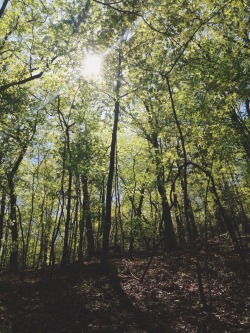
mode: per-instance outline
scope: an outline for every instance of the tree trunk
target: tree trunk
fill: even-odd
[[[1,251],[2,243],[3,235],[4,219],[5,212],[6,200],[6,193],[4,189],[2,192],[1,206],[0,209],[0,249]]]
[[[179,206],[177,196],[175,192],[174,197],[174,203],[175,215],[177,227],[178,236],[180,245],[183,246],[187,245],[186,244],[185,238],[185,234],[183,228],[181,216]]]
[[[111,226],[111,220],[112,198],[112,193],[113,181],[115,165],[115,155],[116,149],[117,133],[119,117],[120,109],[120,99],[119,95],[120,91],[121,66],[121,50],[119,50],[118,59],[118,70],[116,88],[116,99],[114,111],[114,119],[112,136],[110,153],[109,170],[107,185],[106,196],[106,204],[105,219],[103,225],[103,233],[102,246],[101,263],[106,265],[108,258],[109,242],[109,238]]]
[[[160,171],[160,175],[159,173],[157,179],[158,187],[158,191],[160,195],[161,199],[162,209],[162,230],[164,241],[165,249],[169,251],[171,250],[175,250],[177,248],[177,244],[173,226],[172,220],[169,203],[168,202],[165,188],[163,184],[163,180],[162,171]]]
[[[61,267],[66,267],[70,262],[70,251],[68,242],[69,240],[69,233],[71,218],[71,206],[72,186],[72,179],[73,177],[72,172],[73,171],[69,170],[68,189],[67,193],[68,193],[67,203],[66,212],[65,228],[64,237],[63,254],[62,256]]]
[[[84,221],[83,204],[82,202],[80,210],[79,232],[79,236],[78,259],[79,263],[82,263],[83,265],[84,259],[83,247],[84,241],[84,226],[85,228]],[[81,203],[81,190],[79,185],[79,199]],[[80,178],[79,181],[80,183]]]
[[[81,177],[82,181],[83,199],[83,215],[86,227],[87,245],[87,256],[92,258],[95,254],[95,246],[93,232],[91,217],[90,208],[90,203],[88,187],[88,179],[84,176]]]
[[[14,174],[10,173],[7,178],[8,178],[8,184],[10,195],[10,221],[11,225],[10,226],[12,242],[11,252],[10,257],[10,261],[9,265],[11,270],[17,270],[18,268],[18,228],[17,215],[16,204],[17,200],[15,192],[14,181],[13,182]]]
[[[183,181],[184,203],[184,208],[187,230],[189,241],[192,246],[195,242],[195,239],[192,231],[192,227],[190,221],[190,208],[188,194],[187,170],[187,156],[184,137],[183,134],[175,107],[172,92],[170,85],[170,82],[168,77],[166,77],[167,84],[173,113],[176,125],[178,130],[181,143],[181,147],[183,155],[184,166],[183,171]]]
[[[30,238],[32,225],[33,216],[34,208],[35,191],[34,187],[35,179],[34,180],[35,175],[33,173],[32,178],[32,186],[31,203],[31,210],[29,222],[28,224],[28,228],[26,236],[26,243],[24,257],[24,265],[25,267],[27,263],[27,259],[29,247]]]
[[[40,248],[40,249],[37,262],[37,269],[42,261],[42,260],[44,249],[44,222],[43,224],[44,218],[44,210],[45,203],[46,193],[44,193],[43,199],[41,207],[40,221],[41,231]]]
[[[152,140],[153,146],[155,150],[156,163],[157,171],[157,186],[158,192],[161,198],[162,212],[162,216],[161,231],[163,235],[164,241],[164,245],[166,250],[174,250],[177,248],[177,244],[176,237],[174,231],[170,208],[167,198],[164,183],[165,179],[164,174],[164,168],[162,164],[161,166],[161,160],[159,155],[160,153],[160,147],[158,141],[158,139],[156,133],[153,133]]]
[[[18,228],[17,215],[17,211],[16,207],[17,199],[15,191],[14,177],[22,161],[27,149],[27,146],[24,146],[17,159],[13,166],[11,171],[7,174],[7,179],[9,191],[10,201],[10,227],[12,240],[12,244],[9,265],[11,270],[17,270],[18,268]]]
[[[54,230],[53,228],[51,243],[50,253],[50,257],[49,262],[51,267],[52,265],[52,270],[54,269],[55,263],[55,244],[57,236],[59,232],[63,216],[64,199],[63,200],[61,206],[60,216],[59,214],[60,206],[60,200],[58,203],[58,207],[56,212],[55,225]],[[59,218],[58,218],[58,214],[59,216]],[[64,198],[64,196],[62,197]],[[58,223],[57,221],[58,220]]]
[[[60,109],[60,97],[58,97],[58,106],[59,122],[60,120],[62,130],[65,130],[65,140],[63,156],[63,169],[68,171],[68,180],[67,195],[68,195],[67,199],[66,214],[65,225],[64,236],[63,251],[61,263],[61,267],[66,267],[70,262],[70,257],[69,238],[70,234],[71,212],[71,208],[72,190],[73,174],[72,167],[71,163],[72,157],[70,146],[70,129],[75,123],[70,124],[69,125]],[[65,171],[62,172],[65,174]]]
[[[167,198],[165,187],[164,182],[165,184],[164,168],[161,157],[160,145],[158,141],[158,129],[156,125],[153,121],[153,113],[149,106],[145,102],[144,104],[146,109],[148,113],[148,121],[151,126],[152,131],[151,135],[146,135],[147,140],[152,144],[154,149],[155,161],[157,173],[157,180],[156,178],[157,185],[157,189],[161,199],[162,212],[161,221],[159,228],[160,229],[160,233],[164,240],[164,245],[166,250],[175,250],[177,247],[177,243],[175,234],[171,215],[170,208]]]
[[[72,241],[73,245],[72,246],[73,250],[72,259],[74,263],[77,259],[77,239],[79,227],[78,219],[79,215],[80,199],[80,192],[78,179],[77,177],[76,184],[76,199],[75,208],[74,221],[73,223],[74,227],[74,231],[72,237]]]

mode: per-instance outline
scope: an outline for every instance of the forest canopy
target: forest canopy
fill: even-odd
[[[4,0],[0,10],[0,269],[37,268],[59,264],[63,266],[97,256],[105,265],[110,255],[119,255],[136,251],[151,251],[159,246],[166,251],[196,246],[197,240],[203,241],[227,233],[241,256],[241,236],[250,232],[250,58],[249,41],[250,7],[248,1],[240,0],[217,1],[213,0],[143,0],[110,1],[106,0]]]

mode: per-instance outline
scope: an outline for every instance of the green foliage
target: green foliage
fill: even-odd
[[[84,238],[83,251],[87,246],[86,217],[83,212],[84,200],[81,176],[88,180],[90,212],[88,218],[91,222],[97,250],[101,240],[105,201],[105,191],[108,175],[110,147],[115,100],[119,100],[121,107],[113,195],[112,241],[119,239],[119,246],[128,249],[133,236],[137,247],[145,247],[145,239],[157,241],[162,219],[161,200],[157,188],[159,180],[163,183],[169,203],[176,233],[181,226],[186,234],[183,162],[184,154],[176,116],[183,135],[187,162],[187,176],[189,208],[198,231],[204,232],[204,221],[210,221],[210,233],[218,229],[218,208],[208,175],[193,165],[195,163],[213,176],[219,196],[226,213],[232,217],[234,225],[243,230],[244,221],[249,224],[250,181],[249,176],[250,144],[249,103],[250,92],[249,77],[249,7],[246,1],[176,1],[168,0],[147,2],[130,0],[104,5],[94,1],[12,1],[1,18],[0,33],[0,170],[1,192],[7,195],[3,227],[6,237],[2,241],[2,262],[6,262],[11,248],[11,231],[8,225],[10,199],[7,176],[22,152],[24,156],[14,176],[19,218],[18,232],[19,244],[26,257],[20,252],[19,261],[26,260],[25,265],[34,266],[53,262],[50,251],[54,245],[56,261],[60,261],[67,207],[69,177],[73,176],[69,234],[70,260],[76,260],[81,232]],[[82,74],[83,59],[90,51],[103,55],[102,81],[90,81]],[[120,86],[120,97],[115,90],[117,71],[117,51],[119,47],[122,53]],[[170,82],[176,114],[175,118],[167,83],[167,76]],[[177,199],[175,208],[173,200],[174,193]]]

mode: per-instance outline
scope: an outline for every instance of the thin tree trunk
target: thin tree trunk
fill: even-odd
[[[100,193],[100,197],[99,195],[101,205],[100,205],[98,213],[98,229],[96,235],[96,249],[97,253],[101,253],[101,241],[100,239],[103,233],[103,225],[105,222],[105,176],[103,176],[103,178]]]
[[[2,247],[3,232],[4,222],[5,211],[6,201],[6,192],[4,189],[2,192],[1,206],[0,209],[0,251]]]
[[[70,251],[68,242],[69,240],[69,231],[71,220],[71,204],[72,184],[72,180],[73,176],[71,171],[69,171],[68,188],[67,194],[68,193],[66,212],[65,228],[64,237],[63,254],[62,256],[61,267],[65,267],[69,264],[70,260]]]
[[[85,222],[86,227],[87,245],[87,256],[92,258],[95,254],[95,248],[93,232],[92,224],[91,219],[90,207],[90,203],[88,187],[88,180],[85,176],[81,176],[82,180],[83,198],[83,214]]]
[[[79,195],[79,186],[78,181],[77,179],[76,190],[76,202],[75,207],[74,224],[74,229],[73,246],[73,250],[72,259],[74,263],[76,261],[77,251],[77,238],[79,225],[78,221],[79,211],[80,196]]]
[[[29,248],[30,237],[31,233],[32,224],[34,208],[35,191],[34,188],[34,180],[35,176],[33,173],[32,178],[32,186],[31,203],[31,210],[30,217],[28,225],[28,228],[26,236],[26,243],[24,255],[24,266],[26,266],[27,257]]]
[[[46,194],[45,192],[44,195],[41,207],[40,221],[41,231],[40,248],[40,249],[37,262],[37,268],[39,267],[40,263],[42,260],[43,253],[44,249],[44,226],[43,222],[44,218],[44,210]]]
[[[117,255],[122,249],[122,253],[124,253],[124,235],[122,222],[121,213],[121,205],[120,198],[119,183],[118,178],[119,174],[118,169],[118,155],[117,146],[116,149],[116,166],[115,185],[115,189],[116,205],[115,210],[116,230],[115,234],[114,251],[114,255]],[[120,233],[121,243],[119,244],[118,245],[119,229],[120,227]]]
[[[12,170],[8,173],[7,174],[7,179],[9,191],[10,201],[10,227],[12,239],[12,245],[10,257],[10,261],[9,265],[11,270],[17,270],[18,268],[18,231],[17,212],[16,207],[17,199],[15,191],[14,177],[16,173],[17,172],[26,152],[28,146],[24,146],[12,168]],[[33,134],[33,136],[35,132],[35,128]]]
[[[22,249],[22,269],[26,268],[25,267],[25,241],[24,232],[22,224],[22,218],[20,210],[17,204],[16,206],[18,214],[19,227],[21,232]]]
[[[186,223],[189,241],[193,252],[196,258],[196,269],[199,291],[199,295],[201,303],[205,309],[207,307],[207,303],[204,291],[200,264],[198,256],[195,242],[196,232],[195,223],[191,203],[188,194],[187,168],[188,167],[187,162],[187,156],[184,137],[176,111],[169,79],[170,78],[166,77],[169,94],[173,113],[174,114],[175,122],[179,132],[179,137],[180,137],[183,156],[184,163],[183,172],[183,180],[182,184],[184,193],[184,207]]]
[[[83,201],[81,204],[80,213],[79,230],[79,238],[78,259],[79,263],[82,263],[83,265],[84,259],[83,245],[84,243],[84,226],[85,228],[84,221],[83,205]],[[79,199],[81,203],[81,190],[79,185]],[[80,183],[80,179],[79,177],[79,181]]]
[[[178,236],[180,245],[183,246],[185,246],[186,245],[185,236],[181,219],[181,216],[179,208],[178,201],[176,193],[174,193],[174,205],[175,215],[177,227]]]
[[[7,244],[8,240],[9,230],[10,229],[6,228],[5,231],[4,243],[2,247],[1,260],[1,268],[6,268],[7,264]]]
[[[110,153],[109,170],[107,185],[106,196],[106,204],[105,219],[103,225],[103,233],[102,246],[101,263],[106,265],[108,258],[109,242],[109,238],[111,226],[111,220],[112,198],[112,192],[113,182],[115,163],[115,156],[117,136],[117,132],[119,119],[120,107],[120,98],[119,93],[120,95],[121,75],[121,51],[119,48],[118,59],[118,68],[116,88],[116,98],[114,112],[114,119],[112,136]]]
[[[63,166],[68,172],[68,179],[67,196],[68,194],[67,201],[66,212],[65,227],[64,236],[63,251],[61,263],[61,267],[66,267],[70,262],[70,257],[69,238],[70,234],[71,212],[71,208],[72,190],[73,174],[72,167],[71,163],[72,157],[70,146],[70,129],[75,123],[69,125],[60,109],[60,99],[58,96],[58,112],[62,130],[65,128],[65,142],[63,156]]]
[[[189,210],[188,197],[188,193],[187,172],[187,156],[184,137],[182,131],[180,124],[175,107],[174,100],[173,101],[172,91],[170,86],[170,82],[168,77],[166,77],[167,84],[171,103],[173,113],[176,125],[178,130],[181,143],[182,150],[184,163],[183,174],[183,180],[184,200],[184,207],[186,223],[189,241],[191,245],[192,244],[194,243],[194,235],[193,235],[189,217],[190,217]]]
[[[129,249],[129,253],[131,258],[132,258],[134,250],[134,242],[133,227],[133,223],[134,211],[135,210],[131,209],[130,225],[130,234]]]
[[[17,217],[16,204],[17,200],[15,192],[14,181],[13,182],[14,175],[9,173],[8,178],[8,183],[10,194],[10,223],[11,223],[10,227],[12,240],[12,244],[10,258],[10,269],[13,270],[17,270],[18,268],[18,228]]]
[[[55,225],[54,229],[53,229],[51,242],[50,257],[49,262],[52,267],[52,271],[54,270],[55,262],[55,244],[60,228],[63,217],[63,212],[64,202],[64,198],[61,206],[60,216],[59,214],[60,206],[60,200],[58,203],[58,208],[56,212]],[[59,218],[58,218],[58,214],[59,216]],[[58,220],[58,223],[57,221]]]
[[[156,124],[153,123],[153,113],[149,105],[145,101],[144,105],[148,113],[148,119],[150,126],[151,124],[152,131],[151,135],[146,135],[147,140],[153,145],[155,161],[157,173],[157,180],[156,178],[157,185],[157,189],[161,199],[162,213],[161,220],[159,228],[159,231],[164,240],[164,245],[166,250],[175,250],[177,247],[177,243],[175,234],[171,215],[170,208],[167,198],[166,191],[164,183],[165,183],[164,166],[162,165],[161,156],[160,145],[158,141],[158,134]]]

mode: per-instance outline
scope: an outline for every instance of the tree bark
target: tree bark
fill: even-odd
[[[28,82],[32,81],[39,78],[43,75],[43,72],[41,72],[37,74],[24,79],[19,81],[15,81],[4,85],[0,86],[0,92],[2,92],[6,90],[11,87],[24,84]]]
[[[13,166],[11,171],[7,174],[7,179],[9,191],[10,201],[10,226],[12,241],[12,245],[10,257],[9,268],[12,270],[17,270],[18,268],[18,228],[17,215],[17,211],[16,207],[17,199],[15,191],[14,177],[24,157],[27,147],[25,146],[22,150]]]
[[[160,148],[156,134],[153,134],[152,142],[155,150],[156,159],[157,175],[157,186],[158,192],[161,198],[162,212],[162,226],[161,230],[163,235],[165,249],[169,251],[174,250],[177,248],[177,243],[175,234],[171,215],[170,208],[167,198],[166,191],[164,184],[165,179],[164,174],[164,168],[161,164],[160,155],[159,157],[160,152]]]
[[[71,208],[72,190],[73,174],[71,162],[72,158],[72,155],[70,147],[70,128],[76,123],[69,124],[65,118],[60,108],[60,96],[58,96],[58,103],[57,110],[62,130],[65,130],[65,140],[63,156],[63,170],[64,168],[63,174],[65,174],[65,170],[69,171],[68,172],[67,200],[66,211],[65,227],[64,234],[63,251],[61,263],[61,267],[65,267],[70,263],[70,259],[69,236],[70,232],[71,214]]]
[[[162,222],[163,220],[162,226],[163,226],[162,230],[164,241],[165,249],[169,251],[174,250],[177,248],[177,244],[173,226],[172,220],[169,203],[168,202],[166,194],[166,191],[162,181],[162,172],[161,170],[159,175],[158,173],[157,181],[158,191],[160,195],[161,199],[162,209]]]
[[[4,0],[2,5],[0,9],[0,19],[2,17],[6,8],[8,3],[10,0]]]
[[[83,203],[81,203],[80,213],[79,230],[79,236],[78,259],[79,263],[82,263],[83,265],[84,259],[83,247],[84,241],[84,226],[85,228],[84,222]],[[79,200],[81,200],[81,190],[79,185]],[[79,181],[80,183],[80,178]]]
[[[112,193],[113,181],[115,165],[115,157],[117,137],[117,132],[119,119],[120,107],[120,99],[119,92],[120,94],[121,64],[121,50],[119,50],[118,59],[118,70],[116,88],[116,98],[114,112],[114,119],[112,136],[111,145],[110,156],[109,167],[109,171],[107,183],[106,198],[106,204],[105,219],[103,225],[103,233],[102,246],[101,263],[106,265],[108,258],[109,242],[109,238],[111,226],[111,220],[112,198]]]
[[[17,270],[18,268],[18,230],[17,215],[16,204],[17,200],[15,191],[14,180],[13,182],[14,175],[13,173],[9,173],[7,177],[8,181],[8,185],[10,194],[10,226],[12,242],[11,252],[9,265],[11,270]]]
[[[2,246],[3,233],[4,221],[5,212],[6,200],[6,195],[5,188],[2,192],[1,206],[0,209],[0,250]]]
[[[87,177],[83,176],[81,177],[82,181],[83,199],[83,215],[86,227],[87,245],[87,256],[92,258],[95,254],[95,247],[93,231],[91,218],[90,207],[90,203],[88,187],[88,181]]]
[[[69,231],[71,220],[71,207],[72,187],[72,180],[73,176],[70,167],[69,168],[68,189],[67,193],[68,193],[67,203],[66,212],[65,228],[64,239],[63,252],[61,264],[61,267],[65,267],[69,264],[70,260],[70,251],[68,242],[69,240]]]
[[[184,208],[186,223],[188,236],[190,244],[194,244],[194,239],[195,239],[194,235],[192,231],[192,227],[190,221],[190,208],[188,194],[187,170],[187,156],[184,137],[183,134],[175,107],[172,92],[170,85],[170,82],[168,77],[166,77],[167,84],[171,103],[173,113],[175,121],[179,134],[183,156],[184,163],[183,174],[183,182],[184,202]]]

